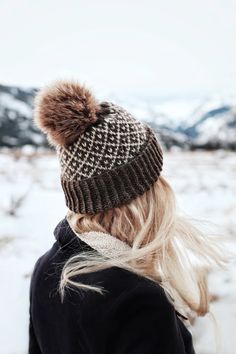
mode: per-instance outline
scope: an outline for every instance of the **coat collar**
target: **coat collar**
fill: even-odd
[[[122,253],[131,249],[129,245],[113,236],[108,233],[99,232],[93,231],[82,233],[78,233],[73,230],[69,222],[66,217],[58,223],[54,231],[54,235],[59,244],[63,248],[70,244],[75,242],[83,248],[96,250],[101,254],[108,257],[116,256]]]

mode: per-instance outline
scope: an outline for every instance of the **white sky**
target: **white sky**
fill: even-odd
[[[0,0],[0,83],[39,86],[58,78],[75,78],[98,90],[120,93],[163,95],[173,94],[182,95],[235,93],[236,86],[236,0],[230,0],[42,0],[38,1],[26,0]]]

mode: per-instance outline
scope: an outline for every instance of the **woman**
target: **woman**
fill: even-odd
[[[199,260],[204,261],[207,267],[223,262],[221,254],[213,240],[203,234],[187,221],[176,214],[174,194],[170,186],[161,174],[163,162],[162,150],[155,134],[147,125],[138,121],[124,109],[110,102],[98,103],[88,89],[75,82],[55,82],[41,91],[36,97],[35,122],[47,136],[50,143],[56,147],[61,167],[61,181],[69,213],[57,226],[54,233],[56,239],[51,249],[37,261],[31,280],[30,299],[30,333],[29,354],[64,354],[175,354],[194,353],[191,335],[185,325],[189,316],[206,314],[209,310],[209,297],[205,276],[194,263]]]

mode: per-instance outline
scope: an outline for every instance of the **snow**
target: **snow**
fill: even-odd
[[[59,177],[59,164],[53,153],[43,152],[36,154],[34,150],[26,148],[24,152],[11,152],[5,149],[0,154],[0,181],[1,195],[0,208],[1,220],[0,243],[0,275],[1,279],[0,308],[1,317],[0,324],[0,332],[1,354],[26,354],[28,337],[28,299],[30,276],[35,262],[54,242],[53,230],[57,223],[65,216],[66,210],[63,193],[60,186]],[[213,222],[228,241],[231,250],[236,251],[236,202],[235,198],[236,192],[236,158],[235,153],[221,151],[215,152],[182,152],[176,149],[166,154],[165,165],[163,173],[171,183],[176,192],[180,209],[195,217]],[[234,333],[236,326],[236,264],[233,260],[226,271],[216,271],[210,275],[210,291],[217,298],[212,304],[212,309],[218,321],[218,327],[217,341],[221,342],[220,354],[235,354],[236,338]],[[193,335],[197,354],[216,354],[213,322],[208,316],[197,320],[193,328]],[[14,340],[11,339],[14,332]]]
[[[186,120],[192,113],[195,108],[195,107],[199,105],[201,101],[200,99],[188,99],[190,100],[182,99],[168,99],[170,100],[165,100],[156,105],[156,110],[172,118],[173,122],[174,122],[179,125],[181,122]]]
[[[187,113],[184,117],[182,114],[182,118],[180,124],[184,124],[188,127],[199,123],[199,120],[210,112],[219,109],[223,107],[235,107],[236,103],[236,96],[210,96],[212,97],[207,97],[201,100],[195,100],[195,105],[196,106],[192,105],[192,111],[187,112]]]
[[[208,141],[212,141],[233,142],[235,141],[235,122],[236,108],[234,107],[227,112],[218,115],[217,119],[214,117],[209,118],[201,123],[197,129],[198,133],[198,143],[207,143]]]
[[[8,109],[17,111],[23,116],[30,118],[32,117],[32,108],[26,103],[16,98],[8,93],[1,93],[0,96],[0,107],[8,108]],[[12,114],[10,119],[14,119],[15,118]]]
[[[169,98],[163,99],[156,97],[150,102],[142,98],[143,99],[138,100],[130,101],[126,99],[121,101],[121,105],[126,106],[128,110],[134,114],[138,118],[145,121],[152,121],[159,125],[163,125],[168,126],[173,128],[177,128],[181,123],[187,121],[188,117],[192,115],[195,109],[199,106],[202,101],[201,98],[188,99],[176,98]]]

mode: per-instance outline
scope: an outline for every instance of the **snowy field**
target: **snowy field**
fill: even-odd
[[[54,155],[47,153],[37,156],[27,148],[23,153],[9,153],[3,150],[0,154],[0,191],[1,195],[0,206],[1,223],[0,234],[0,277],[1,281],[0,304],[0,354],[26,354],[28,337],[28,297],[30,277],[34,264],[38,257],[49,248],[54,241],[53,234],[54,227],[65,215],[64,197],[60,187],[58,163]],[[174,151],[166,154],[164,175],[170,180],[177,194],[180,209],[195,217],[210,221],[217,225],[217,229],[228,240],[228,244],[232,250],[236,250],[236,154],[222,151],[216,152],[186,152]],[[236,327],[236,262],[232,261],[227,271],[217,271],[210,276],[211,293],[214,297],[212,309],[218,322],[218,327],[216,337],[218,342],[220,354],[235,354],[236,342],[235,331]],[[208,316],[196,321],[193,330],[196,354],[216,354],[213,322]]]

